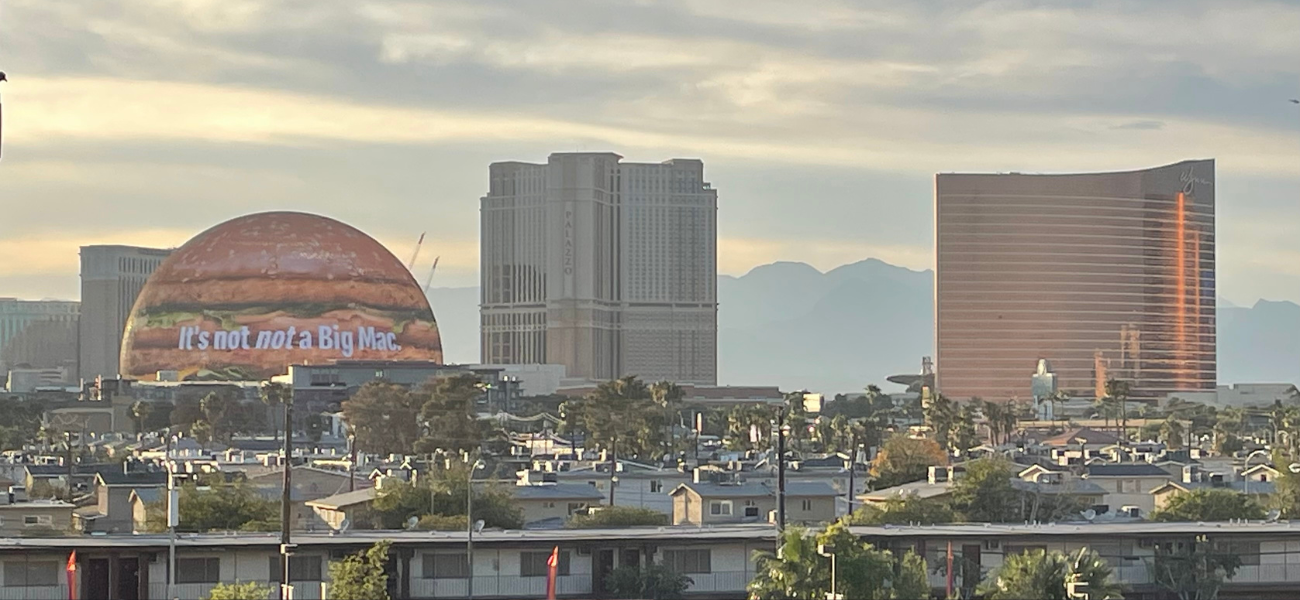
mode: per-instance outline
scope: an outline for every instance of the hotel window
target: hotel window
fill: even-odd
[[[4,563],[3,575],[4,579],[4,587],[35,587],[54,586],[58,585],[60,565],[58,561],[13,561]]]
[[[552,553],[551,551],[543,551],[539,552],[520,552],[520,577],[543,577],[548,576],[549,568],[548,561]],[[566,576],[570,574],[570,551],[560,551],[558,555],[557,576]]]
[[[711,501],[710,506],[710,514],[716,516],[730,516],[732,513],[733,502],[729,500],[724,500],[722,501]]]
[[[464,579],[469,577],[468,560],[466,554],[424,554],[423,559],[423,579]]]
[[[679,574],[706,574],[711,573],[711,549],[689,549],[687,550],[664,550],[663,555],[663,566]]]
[[[189,558],[176,560],[176,583],[182,584],[199,583],[217,583],[220,579],[220,559],[215,558]]]

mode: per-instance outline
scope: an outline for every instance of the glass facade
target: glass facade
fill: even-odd
[[[1107,377],[1130,381],[1134,398],[1162,396],[1176,391],[1216,389],[1214,161],[1198,160],[1133,172],[1057,175],[999,174],[941,174],[936,177],[936,332],[938,388],[950,398],[1032,399],[1030,375],[1039,359],[1050,360],[1059,388],[1077,397],[1091,397]]]

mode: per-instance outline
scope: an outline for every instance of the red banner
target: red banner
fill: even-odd
[[[74,549],[70,555],[66,567],[66,574],[68,586],[68,600],[76,600],[76,552]]]
[[[559,559],[558,546],[555,546],[551,555],[547,561],[548,568],[547,591],[547,600],[556,600],[556,581]]]

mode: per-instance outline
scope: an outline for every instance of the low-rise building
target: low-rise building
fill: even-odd
[[[71,530],[74,505],[62,501],[41,499],[33,500],[28,498],[25,489],[20,486],[11,486],[8,491],[0,492],[0,537],[19,537],[68,534]]]
[[[522,510],[525,529],[560,528],[568,518],[574,514],[602,504],[605,496],[591,485],[543,483],[532,485],[518,485],[513,488],[515,503]]]
[[[340,531],[346,530],[358,524],[369,521],[371,506],[377,494],[377,489],[372,486],[354,491],[338,494],[324,498],[306,501],[304,505],[314,512],[316,518],[331,530]]]
[[[734,484],[702,482],[681,484],[669,494],[673,500],[673,525],[685,524],[702,526],[724,524],[767,522],[771,512],[777,509],[777,489],[763,484],[754,483]],[[838,495],[833,488],[823,483],[787,483],[785,493],[787,524],[815,524],[833,521],[836,517],[836,499]]]

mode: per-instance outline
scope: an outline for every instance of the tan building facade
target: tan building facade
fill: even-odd
[[[705,179],[701,160],[675,159],[656,164],[623,162],[615,153],[555,153],[544,164],[505,162],[491,164],[489,190],[481,200],[481,361],[488,364],[563,364],[568,378],[602,381],[633,374],[648,380],[713,385],[716,381],[717,300],[716,293],[716,227],[717,193]]]
[[[1039,359],[1050,360],[1059,388],[1075,396],[1091,396],[1108,377],[1130,382],[1134,398],[1155,398],[1178,392],[1215,390],[1216,381],[1215,260],[1215,197],[1213,160],[1196,160],[1132,172],[1054,175],[1000,174],[941,174],[936,177],[936,330],[938,390],[951,398],[1032,399],[1030,376]]]
[[[79,325],[79,353],[80,379],[91,380],[98,376],[116,377],[119,371],[120,350],[125,327],[136,298],[152,273],[170,253],[170,250],[112,245],[99,246],[85,246],[81,248],[81,317]]]

